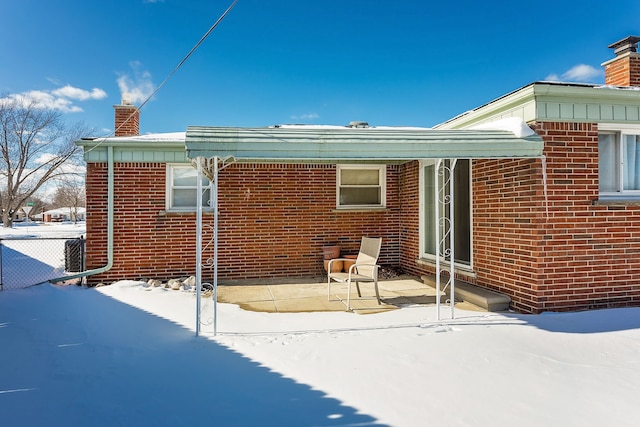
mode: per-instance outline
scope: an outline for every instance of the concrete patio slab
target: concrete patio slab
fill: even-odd
[[[276,308],[275,301],[272,300],[268,301],[250,301],[246,302],[240,301],[232,302],[234,301],[219,301],[220,302],[225,302],[235,304],[244,310],[249,311],[262,312],[273,313],[277,313],[278,311]]]
[[[273,301],[273,297],[268,287],[263,285],[245,285],[241,286],[218,286],[218,302],[228,302],[232,303],[239,302]]]
[[[267,285],[272,293],[274,299],[292,299],[316,297],[322,293],[326,294],[326,283],[297,283],[295,284],[277,284]]]
[[[301,298],[276,300],[275,304],[278,312],[288,312],[292,313],[299,312],[318,312],[341,311],[345,311],[345,305],[339,300],[328,301],[325,294],[324,298],[320,297]]]
[[[277,313],[318,312],[346,311],[347,284],[333,282],[331,286],[331,300],[327,299],[327,284],[324,278],[298,278],[296,279],[279,279],[240,281],[218,285],[218,302],[236,304],[244,310]],[[394,310],[414,305],[432,305],[436,303],[436,289],[428,286],[419,278],[411,276],[400,276],[396,278],[378,281],[382,304],[378,304],[372,283],[361,283],[362,297],[358,297],[356,289],[352,286],[351,304],[352,312],[359,314],[372,314]],[[480,308],[466,302],[456,303],[456,308],[478,311],[485,311]]]

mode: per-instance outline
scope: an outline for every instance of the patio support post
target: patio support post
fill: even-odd
[[[434,170],[434,215],[435,219],[434,223],[435,225],[434,229],[435,243],[435,257],[436,291],[436,300],[437,320],[441,320],[440,311],[441,274],[440,257],[440,216],[439,207],[440,203],[439,190],[439,172],[443,159],[437,159]]]
[[[202,279],[202,164],[203,158],[198,156],[197,161],[197,182],[196,186],[197,190],[196,215],[196,286],[196,337],[199,336],[201,320],[201,301]]]
[[[451,319],[455,318],[454,308],[455,302],[455,243],[454,236],[455,238],[454,203],[454,171],[457,163],[457,159],[450,159],[449,182],[450,189],[449,196],[449,244],[450,254],[449,252],[450,260],[450,305]]]
[[[437,159],[434,171],[434,192],[435,228],[434,232],[436,245],[435,249],[436,289],[437,294],[436,299],[437,319],[441,320],[440,309],[440,291],[444,292],[448,287],[450,291],[450,305],[451,319],[455,318],[455,313],[454,309],[455,301],[455,254],[454,249],[455,245],[454,214],[454,171],[457,161],[456,159],[450,159],[448,166],[445,159]],[[441,280],[442,269],[441,260],[441,254],[444,261],[449,260],[449,275],[446,284],[442,287]],[[446,244],[448,238],[448,248]]]
[[[213,183],[213,207],[212,205],[214,216],[214,259],[213,296],[214,318],[213,322],[214,336],[217,335],[217,298],[218,276],[218,233],[219,229],[218,194],[219,189],[218,178],[218,162],[219,158],[215,155],[214,160]]]
[[[202,226],[202,210],[203,212],[202,200],[203,193],[202,182],[203,175],[202,168],[202,163],[206,161],[203,157],[197,157],[197,179],[196,240],[196,336],[200,334],[201,318],[202,269],[202,255],[203,249]],[[217,335],[217,295],[218,273],[218,168],[218,162],[219,158],[216,155],[213,159],[213,172],[209,168],[211,162],[207,162],[207,177],[211,180],[213,184],[211,200],[214,219],[213,232],[213,250],[214,248],[213,263],[214,274],[213,281],[213,329],[214,336]]]

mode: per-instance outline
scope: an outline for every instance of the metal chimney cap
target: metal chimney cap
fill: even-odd
[[[617,56],[629,52],[637,52],[637,45],[640,40],[640,36],[629,36],[608,46],[608,48],[614,49],[614,54]]]
[[[354,128],[368,128],[369,126],[368,122],[362,121],[352,121],[349,123],[349,127]]]

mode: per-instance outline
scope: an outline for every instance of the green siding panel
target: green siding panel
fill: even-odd
[[[477,124],[501,117],[519,108],[523,108],[523,119],[528,122],[540,121],[589,122],[609,122],[633,124],[640,124],[640,91],[635,89],[618,88],[584,84],[537,82],[524,87],[475,109],[469,112],[456,117],[436,127],[440,129],[466,129]]]
[[[98,139],[76,141],[76,144],[84,148],[84,157],[87,162],[107,162],[107,147],[113,147],[114,162],[146,162],[169,163],[177,163],[188,162],[186,155],[184,141],[184,132],[181,137],[172,138],[175,134],[159,134],[156,136],[151,135],[127,137],[102,138]]]

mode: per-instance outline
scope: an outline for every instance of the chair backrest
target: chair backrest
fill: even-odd
[[[356,260],[356,264],[370,264],[372,265],[376,264],[381,250],[382,238],[374,238],[362,237],[361,246]],[[373,272],[374,268],[371,266],[366,266],[362,267],[357,267],[357,273],[364,276],[373,277]]]

